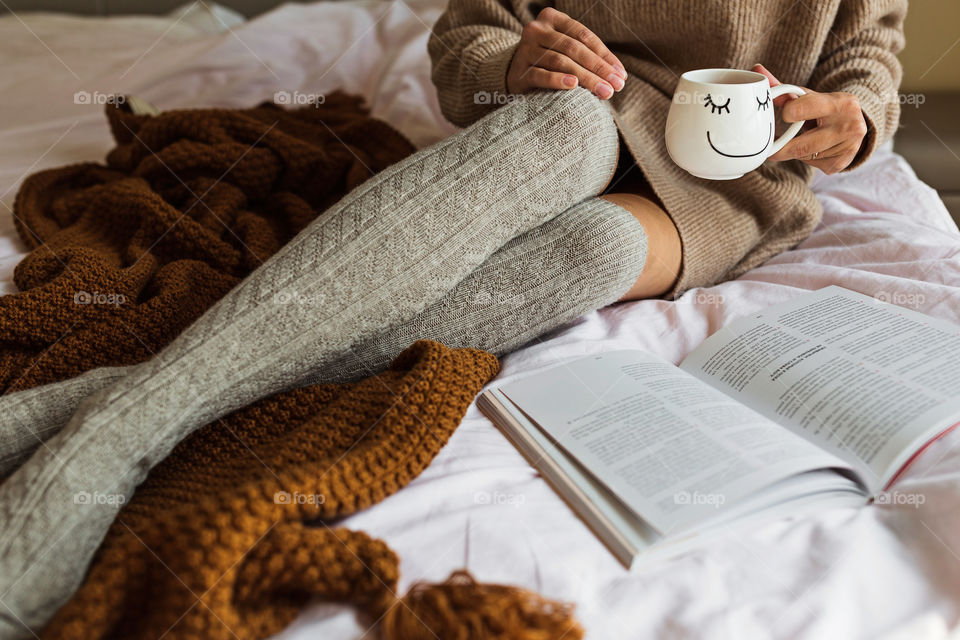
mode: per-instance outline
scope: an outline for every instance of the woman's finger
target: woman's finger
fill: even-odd
[[[809,92],[790,101],[783,107],[782,116],[783,120],[789,123],[807,120],[815,120],[819,118],[822,122],[829,123],[829,119],[838,112],[838,101],[830,94],[814,92],[807,90]]]
[[[822,126],[794,137],[781,150],[768,158],[773,161],[782,161],[794,159],[808,160],[814,153],[818,153],[818,157],[845,140],[845,136],[836,127]]]
[[[557,71],[552,71],[537,67],[529,67],[523,74],[525,81],[530,88],[537,88],[563,90],[575,88],[578,84],[578,78],[574,75]]]
[[[579,85],[579,81],[575,75],[561,73],[556,77],[550,77],[546,74],[552,70],[546,70],[547,73],[540,73],[543,69],[535,70],[539,65],[545,50],[534,42],[534,38],[525,36],[515,54],[507,73],[507,87],[509,92],[520,93],[532,88],[559,89],[566,89],[573,88]],[[525,29],[524,33],[532,33],[535,27],[530,27],[534,23],[529,23]]]
[[[613,69],[622,80],[626,78],[626,70],[622,63],[606,46],[599,37],[584,25],[562,12],[549,7],[540,12],[537,19],[544,19],[558,31],[574,39],[587,47]]]
[[[565,34],[557,31],[550,31],[541,35],[537,43],[545,48],[556,52],[570,59],[583,70],[577,74],[582,85],[588,88],[602,98],[608,98],[613,95],[613,91],[622,89],[625,82],[615,69],[585,45]],[[596,86],[602,82],[606,87]],[[535,66],[545,66],[538,63]]]
[[[818,153],[818,158],[835,158],[848,152],[850,146],[848,141],[844,140],[825,150]]]
[[[554,71],[560,71],[576,75],[580,84],[602,99],[611,98],[615,90],[623,87],[623,80],[598,56],[581,43],[555,30],[553,26],[539,18],[525,26],[521,38],[526,42],[524,54],[528,60],[526,64]],[[610,77],[612,81],[607,81],[604,77]]]
[[[616,88],[622,88],[623,80],[611,72],[611,76],[618,84],[607,82],[585,67],[576,59],[562,52],[552,49],[544,49],[535,61],[533,65],[552,71],[557,71],[575,75],[579,80],[579,84],[603,99],[611,98]],[[595,54],[591,54],[595,59],[599,61]]]
[[[857,149],[852,147],[848,141],[844,141],[825,151],[819,154],[817,159],[807,160],[806,163],[819,169],[826,174],[830,175],[841,171],[848,166],[855,156]]]

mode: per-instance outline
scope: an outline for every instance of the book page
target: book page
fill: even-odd
[[[676,533],[717,515],[719,510],[730,508],[759,489],[807,470],[846,465],[840,460],[727,397],[655,355],[637,351],[617,351],[584,358],[501,387],[503,394],[622,500],[632,510],[663,535]]]
[[[922,444],[956,422],[960,413],[960,366],[960,327],[841,288],[831,286],[741,319],[718,331],[687,357],[680,367],[775,421],[790,428],[863,469],[872,491],[880,491]]]
[[[527,459],[609,548],[628,569],[638,554],[649,550],[662,537],[644,521],[630,510],[586,469],[558,446],[497,388],[481,393],[477,400],[478,407],[505,433]]]

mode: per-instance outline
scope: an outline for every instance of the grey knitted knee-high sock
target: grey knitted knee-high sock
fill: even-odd
[[[0,486],[0,593],[8,610],[0,614],[15,629],[15,618],[31,626],[40,626],[78,585],[85,567],[122,502],[155,464],[193,429],[268,394],[293,385],[351,347],[390,327],[405,322],[438,300],[506,242],[602,190],[615,171],[618,136],[609,109],[584,90],[534,93],[497,110],[467,129],[383,171],[331,208],[216,304],[155,358],[136,366],[121,379],[82,402],[66,426]],[[105,496],[77,506],[76,495]]]
[[[626,210],[603,199],[591,198],[507,243],[439,301],[407,322],[397,325],[356,346],[313,374],[305,382],[343,382],[382,371],[398,353],[418,339],[433,339],[453,347],[474,346],[502,356],[526,342],[589,311],[612,303],[629,288],[645,264],[646,236],[642,226]],[[4,426],[0,442],[0,477],[11,473],[37,446],[60,430],[84,398],[122,377],[129,368],[100,368],[66,381],[46,385],[0,398],[0,423]]]
[[[14,471],[43,443],[60,431],[84,399],[121,378],[130,371],[130,367],[105,367],[91,370],[70,379],[0,396],[0,480]]]
[[[304,383],[345,382],[383,371],[400,351],[419,339],[432,339],[452,347],[476,347],[502,356],[534,338],[582,315],[616,301],[632,284],[644,267],[646,256],[646,233],[634,216],[617,205],[599,198],[591,198],[507,243],[440,300],[407,322],[394,326],[350,350],[314,373]],[[99,368],[76,378],[0,397],[0,478],[9,474],[41,444],[60,430],[84,398],[123,376],[128,368]]]
[[[490,258],[438,302],[408,322],[390,329],[351,350],[314,377],[315,382],[337,382],[353,380],[383,370],[401,350],[418,339],[432,339],[452,347],[472,346],[503,356],[533,339],[586,313],[613,303],[628,291],[642,271],[646,260],[647,238],[644,228],[629,211],[601,198],[592,198],[573,207],[546,223],[514,239]]]

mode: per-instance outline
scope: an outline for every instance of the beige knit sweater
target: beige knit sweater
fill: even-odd
[[[678,228],[683,245],[683,266],[677,284],[667,297],[739,275],[805,239],[818,223],[823,211],[808,186],[815,170],[798,161],[768,162],[755,171],[733,181],[711,181],[693,177],[671,162],[664,143],[665,123],[672,95],[680,74],[690,69],[720,67],[747,68],[760,62],[782,82],[801,85],[820,92],[848,91],[859,98],[869,130],[858,155],[847,171],[860,166],[876,146],[894,134],[899,120],[898,90],[902,70],[895,55],[905,45],[902,28],[908,0],[558,0],[552,5],[593,29],[629,71],[626,86],[611,99],[618,126],[630,152]],[[525,0],[452,0],[435,26],[428,47],[442,111],[454,123],[464,127],[498,106],[495,101],[476,101],[475,94],[481,91],[507,93],[505,75],[522,29],[546,5]]]

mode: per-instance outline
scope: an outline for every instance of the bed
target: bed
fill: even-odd
[[[401,592],[414,580],[438,581],[464,566],[480,580],[513,583],[574,604],[590,638],[954,638],[960,612],[960,430],[927,448],[896,487],[924,495],[924,503],[825,511],[811,518],[771,522],[747,531],[727,530],[682,557],[625,570],[474,405],[454,436],[427,470],[403,491],[342,523],[384,539],[402,558]],[[273,98],[277,91],[317,94],[338,88],[365,96],[374,111],[422,147],[455,131],[439,112],[425,49],[429,27],[442,11],[443,0],[354,1],[283,5],[251,21],[218,6],[192,5],[167,16],[86,18],[50,13],[0,16],[0,53],[6,64],[0,83],[0,293],[13,293],[12,271],[26,250],[13,230],[10,209],[23,176],[44,168],[103,157],[111,144],[100,101],[110,93],[134,93],[165,109],[192,106],[244,107]],[[504,358],[498,383],[517,378],[575,356],[624,348],[647,349],[675,362],[729,320],[831,283],[960,323],[960,232],[937,196],[887,144],[853,174],[818,176],[813,186],[825,209],[824,221],[805,242],[734,281],[690,291],[676,301],[649,300],[614,306],[588,315]],[[350,608],[316,602],[277,639],[360,638],[367,632]]]

